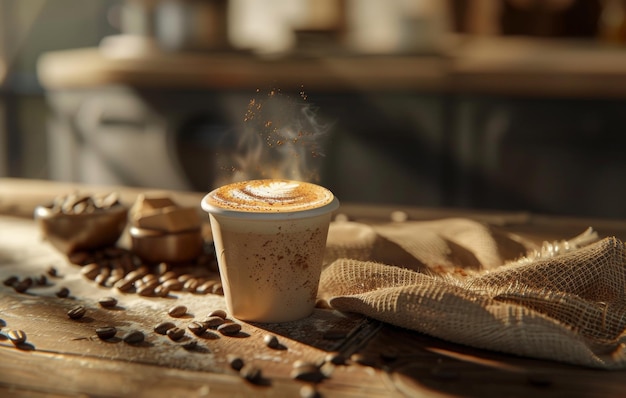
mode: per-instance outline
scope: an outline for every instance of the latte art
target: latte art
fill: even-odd
[[[298,181],[269,179],[267,180],[258,180],[246,181],[230,184],[214,190],[205,197],[204,203],[209,206],[218,209],[247,212],[270,213],[288,212],[315,209],[327,205],[333,201],[334,197],[330,191],[314,184]]]
[[[251,194],[259,197],[272,198],[287,198],[299,187],[299,183],[295,182],[281,181],[271,181],[264,185],[257,185],[249,184],[245,187]]]

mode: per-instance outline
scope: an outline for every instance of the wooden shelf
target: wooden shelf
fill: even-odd
[[[323,56],[287,55],[280,57],[261,57],[245,52],[199,53],[166,53],[153,48],[122,52],[113,51],[109,48],[86,48],[46,53],[39,59],[38,70],[41,83],[47,89],[54,90],[97,87],[107,85],[127,85],[137,87],[221,90],[253,89],[275,85],[283,89],[296,89],[302,87],[318,91],[401,90],[546,96],[626,97],[626,52],[623,48],[603,46],[590,42],[535,40],[519,38],[457,38],[439,55],[370,55],[366,56],[339,54]]]

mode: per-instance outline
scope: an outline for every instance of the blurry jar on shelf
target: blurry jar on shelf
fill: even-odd
[[[626,43],[626,1],[622,0],[604,0],[602,3],[602,11],[599,19],[598,34],[599,41],[600,40],[607,43],[620,44]]]

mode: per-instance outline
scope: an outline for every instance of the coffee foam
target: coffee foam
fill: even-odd
[[[233,183],[216,189],[205,196],[203,203],[204,210],[222,210],[255,213],[279,213],[310,210],[319,208],[333,203],[334,197],[330,191],[318,185],[299,181],[275,179],[268,179],[264,180],[253,180]]]

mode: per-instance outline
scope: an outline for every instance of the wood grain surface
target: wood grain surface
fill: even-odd
[[[484,351],[449,343],[417,333],[366,319],[361,316],[317,308],[313,315],[303,320],[282,324],[256,324],[236,321],[242,325],[242,332],[232,338],[211,329],[199,338],[187,330],[183,340],[176,342],[152,330],[157,323],[169,319],[184,329],[193,320],[201,319],[212,310],[226,308],[221,295],[176,292],[165,298],[145,297],[98,285],[81,274],[81,267],[71,263],[44,240],[28,211],[28,207],[65,189],[67,185],[8,182],[15,189],[11,190],[0,182],[0,204],[18,203],[22,206],[8,205],[0,219],[0,282],[12,274],[20,278],[41,276],[52,265],[57,271],[57,277],[48,276],[46,284],[18,293],[11,286],[0,285],[0,396],[13,397],[121,397],[188,397],[192,396],[239,397],[258,396],[299,397],[302,389],[312,384],[320,397],[460,397],[623,397],[626,392],[626,371],[602,371]],[[624,239],[626,224],[617,220],[591,220],[545,217],[524,213],[481,213],[432,209],[403,209],[411,220],[463,215],[488,221],[497,226],[540,239],[573,237],[589,225],[597,226],[602,235],[613,234]],[[326,378],[315,384],[292,378],[293,365],[299,361],[321,362],[335,351],[348,358],[344,364],[325,365]],[[374,222],[387,220],[392,209],[368,206],[346,206],[341,209],[349,219]],[[234,354],[262,370],[263,378],[257,383],[248,382],[228,365],[228,354]],[[133,329],[144,331],[145,342],[131,346],[121,340],[123,333]],[[116,337],[105,341],[98,338],[94,330],[101,326],[115,326],[118,330]],[[6,337],[13,328],[27,333],[27,342],[16,347]],[[70,320],[66,311],[78,304],[84,305],[88,311],[81,320]],[[171,318],[166,310],[178,304],[188,306],[188,314],[181,318]],[[103,296],[114,296],[119,302],[113,309],[102,308],[96,301]],[[266,333],[278,336],[280,349],[269,348],[263,340]],[[70,290],[70,297],[60,299],[55,293],[63,286]],[[327,331],[342,331],[344,336],[338,339],[328,339]],[[192,339],[198,342],[195,349],[187,350],[181,346]],[[188,193],[191,203],[201,194]],[[21,210],[10,216],[16,207]]]

